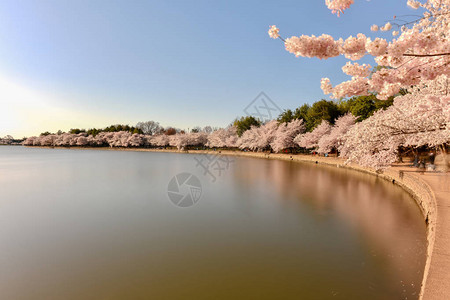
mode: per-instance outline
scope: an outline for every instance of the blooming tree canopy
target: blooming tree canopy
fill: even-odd
[[[276,136],[278,126],[278,122],[276,120],[272,120],[261,126],[257,127],[258,126],[253,126],[248,130],[244,132],[238,142],[240,149],[245,149],[256,150],[261,151],[269,147],[271,143],[272,143]]]
[[[213,148],[219,148],[228,147],[230,148],[237,147],[237,141],[238,139],[236,127],[232,126],[228,126],[230,127],[223,129],[219,129],[211,133],[208,137],[208,141],[206,145],[207,146]]]
[[[305,126],[302,119],[295,119],[288,123],[282,123],[278,126],[275,138],[270,145],[274,152],[279,152],[285,149],[291,148],[295,146],[294,139],[296,136],[305,131]]]
[[[350,128],[352,128],[356,121],[356,117],[349,113],[337,119],[329,134],[321,137],[318,143],[318,153],[328,153],[334,149],[339,150],[345,143],[345,138],[346,134]]]
[[[313,130],[314,131],[298,135],[294,140],[294,142],[298,144],[301,147],[308,148],[306,149],[316,148],[320,145],[318,145],[320,139],[325,136],[329,135],[330,132],[332,127],[328,121],[324,120]]]
[[[450,143],[450,80],[442,74],[439,78],[426,82],[421,85],[411,88],[408,94],[395,98],[393,105],[385,110],[379,110],[371,117],[353,126],[345,135],[345,142],[341,149],[341,156],[346,158],[350,161],[380,169],[385,168],[398,159],[397,155],[399,147],[419,147],[423,146],[434,147],[440,147],[445,151],[444,144]]]
[[[423,80],[432,80],[441,75],[450,75],[450,42],[449,38],[450,28],[450,0],[428,0],[423,2],[408,0],[407,5],[414,9],[421,8],[424,12],[421,18],[408,24],[401,25],[400,32],[392,31],[395,38],[391,41],[381,38],[372,39],[359,32],[356,37],[351,36],[346,39],[335,39],[326,33],[319,36],[294,36],[285,40],[280,37],[278,28],[274,25],[270,27],[269,33],[270,37],[282,39],[287,50],[298,57],[316,57],[320,59],[326,59],[342,55],[351,60],[356,61],[367,55],[371,55],[379,66],[384,66],[372,73],[370,65],[349,62],[342,68],[343,72],[351,76],[350,80],[339,84],[333,87],[329,79],[324,77],[321,81],[321,87],[325,94],[332,94],[332,98],[350,97],[356,95],[367,95],[371,92],[376,93],[378,98],[383,100],[398,93],[403,88],[418,84]],[[339,15],[353,4],[354,0],[325,0],[327,7]],[[374,31],[380,30],[387,31],[392,29],[392,23],[387,23],[382,26],[374,25],[370,28]]]

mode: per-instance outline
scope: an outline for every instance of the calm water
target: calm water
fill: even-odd
[[[425,261],[426,229],[418,208],[407,194],[392,184],[357,172],[308,164],[246,158],[232,158],[233,162],[214,182],[195,163],[202,156],[162,153],[21,148],[17,147],[0,147],[0,299],[307,299],[417,299]],[[203,191],[199,202],[188,208],[177,207],[168,199],[167,188],[172,176],[182,172],[191,172],[201,181]]]

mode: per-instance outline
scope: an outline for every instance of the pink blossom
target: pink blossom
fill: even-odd
[[[320,59],[326,59],[342,55],[352,60],[358,60],[367,54],[372,55],[378,65],[385,66],[388,71],[384,71],[382,78],[386,79],[386,83],[374,82],[372,78],[376,77],[375,81],[379,81],[381,77],[373,76],[382,70],[363,76],[366,80],[352,78],[351,81],[338,85],[331,92],[332,88],[328,81],[322,81],[322,89],[327,93],[332,92],[334,97],[354,95],[360,91],[362,95],[366,95],[370,92],[378,95],[381,99],[385,99],[396,94],[400,89],[404,89],[417,84],[422,80],[432,80],[441,75],[450,75],[450,41],[448,32],[450,32],[450,0],[430,0],[422,4],[417,1],[408,0],[407,4],[413,8],[421,7],[425,10],[422,17],[408,27],[403,25],[401,32],[393,31],[394,39],[390,42],[379,37],[372,39],[359,32],[356,37],[351,36],[344,41],[340,39],[335,39],[326,33],[318,37],[302,35],[298,37],[294,36],[285,41],[286,50],[299,57],[316,57]],[[354,2],[349,0],[326,0],[326,5],[335,13],[339,13],[348,8]],[[384,32],[392,29],[392,24],[388,22],[380,28]],[[374,24],[372,30],[378,29]]]
[[[293,37],[286,39],[285,46],[287,51],[291,52],[297,56],[308,57],[317,57],[320,59],[325,59],[337,56],[341,54],[340,49],[342,40],[336,41],[329,35],[324,34],[318,37],[314,36],[314,35],[310,37],[305,35],[298,37]]]
[[[330,79],[328,78],[322,78],[321,81],[321,89],[323,90],[324,94],[328,94],[332,93],[333,89],[332,84],[331,86]]]
[[[447,76],[442,75],[436,79],[423,83],[418,86],[409,89],[409,93],[395,98],[394,104],[385,110],[378,111],[368,119],[354,125],[345,136],[346,141],[341,148],[341,156],[360,164],[380,168],[385,168],[395,161],[399,146],[417,148],[423,146],[433,147],[445,144],[450,142],[450,118],[448,100],[448,85],[450,81]]]
[[[211,148],[219,148],[228,147],[230,148],[237,147],[236,143],[238,139],[238,138],[235,126],[231,126],[225,129],[219,129],[215,131],[214,131],[208,136],[206,145]]]
[[[272,25],[269,30],[268,33],[271,38],[275,39],[279,38],[280,34],[279,36],[279,29],[274,25]]]
[[[379,29],[382,31],[388,31],[392,29],[392,26],[390,22],[387,22],[387,23]]]
[[[345,10],[349,8],[354,2],[353,0],[325,0],[326,6],[327,4],[328,9],[332,10],[332,13],[336,13],[339,16]]]
[[[278,123],[276,120],[272,120],[263,125],[259,127],[253,126],[248,130],[244,132],[238,142],[240,149],[249,149],[253,151],[262,151],[268,148],[275,139],[278,127]]]
[[[328,135],[326,134],[322,136],[318,142],[318,153],[328,153],[332,151],[332,149],[340,150],[340,148],[344,145],[346,138],[346,133],[352,128],[356,121],[356,117],[349,113],[343,116],[342,116],[336,120],[335,125],[331,129]]]
[[[368,64],[358,65],[360,64],[356,63],[347,62],[345,66],[341,68],[345,74],[355,77],[367,77],[370,75],[372,66]]]
[[[308,148],[306,149],[316,148],[318,147],[318,143],[321,138],[325,135],[329,134],[331,130],[331,126],[328,121],[324,120],[311,132],[308,132],[303,134],[299,134],[294,140],[294,142],[298,144],[301,147]]]
[[[418,9],[421,5],[420,2],[413,0],[408,0],[407,3],[408,6],[414,9]]]
[[[278,126],[275,138],[270,145],[274,152],[279,152],[282,150],[294,147],[295,146],[294,139],[299,134],[304,132],[305,128],[304,124],[302,119],[295,119],[288,123],[283,123]]]

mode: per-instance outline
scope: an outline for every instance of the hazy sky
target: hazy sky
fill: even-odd
[[[1,0],[0,5],[0,136],[10,134],[16,137],[35,135],[47,130],[100,127],[121,123],[135,125],[138,121],[155,120],[166,126],[170,125],[185,129],[198,125],[227,126],[235,117],[244,115],[243,109],[263,90],[280,108],[293,108],[325,98],[320,88],[320,78],[329,77],[334,85],[347,78],[340,70],[346,59],[336,58],[325,61],[298,58],[285,51],[281,41],[270,39],[267,33],[269,25],[277,25],[283,38],[295,35],[328,33],[335,37],[346,37],[362,32],[370,36],[391,37],[390,33],[371,33],[369,29],[372,24],[382,25],[394,16],[418,13],[406,7],[406,0],[355,0],[355,5],[338,18],[325,7],[323,0],[269,1],[238,0],[216,1],[160,1],[66,0],[44,1]]]

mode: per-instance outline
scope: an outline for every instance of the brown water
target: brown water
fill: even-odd
[[[309,164],[235,157],[229,167],[216,174],[215,182],[196,165],[200,156],[164,153],[46,149],[34,149],[18,147],[0,147],[0,299],[318,299],[417,299],[425,263],[426,229],[418,208],[409,195],[395,185],[361,173]],[[187,208],[176,207],[169,199],[166,191],[172,176],[187,171],[197,176],[202,185],[202,196],[196,204]]]

